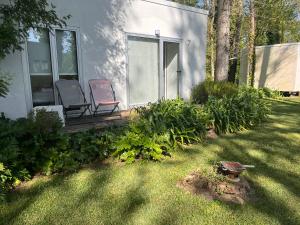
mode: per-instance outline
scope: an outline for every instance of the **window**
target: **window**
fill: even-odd
[[[32,96],[33,106],[46,105],[50,105],[55,103],[54,99],[53,78],[51,58],[49,39],[49,35],[48,31],[43,29],[39,31],[32,29],[29,31],[28,44],[28,48],[29,68],[31,84],[32,92]]]
[[[56,43],[57,51],[58,67],[59,79],[78,79],[78,75],[77,56],[76,37],[76,33],[73,31],[67,31],[57,30],[56,33]]]
[[[159,40],[155,39],[138,37],[128,37],[128,56],[129,84],[129,101],[130,105],[134,105],[143,104],[150,102],[154,102],[158,100],[159,96]]]
[[[55,32],[50,32],[46,29],[30,29],[28,33],[27,45],[28,53],[29,69],[31,85],[32,100],[33,106],[55,105],[54,82],[60,79],[79,79],[76,37],[76,31],[60,30],[55,30]],[[56,42],[56,45],[51,44]],[[52,62],[53,59],[55,63]]]

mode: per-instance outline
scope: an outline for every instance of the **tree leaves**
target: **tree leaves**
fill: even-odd
[[[0,4],[0,59],[5,57],[8,53],[14,52],[18,50],[22,50],[22,45],[25,41],[28,36],[28,32],[29,28],[42,27],[50,29],[54,26],[62,27],[66,25],[66,20],[70,19],[70,15],[65,16],[61,17],[61,18],[57,16],[54,5],[47,2],[47,0],[12,0],[8,3],[4,4]]]

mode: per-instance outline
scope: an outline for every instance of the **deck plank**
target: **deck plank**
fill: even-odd
[[[130,111],[121,111],[123,112],[119,112],[107,115],[99,115],[92,117],[89,116],[81,118],[72,118],[67,120],[66,122],[66,126],[64,127],[64,131],[67,133],[74,133],[86,131],[92,129],[102,129],[111,126],[121,126],[126,124],[130,115]]]

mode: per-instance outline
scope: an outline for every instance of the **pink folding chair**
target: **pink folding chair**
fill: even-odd
[[[94,114],[95,116],[97,112],[109,112],[112,114],[118,107],[120,101],[116,101],[115,93],[112,86],[111,82],[109,80],[101,79],[91,79],[93,80],[89,80],[90,93],[92,102],[93,102],[94,108]],[[100,108],[105,106],[112,106],[112,110],[100,110],[102,109]]]

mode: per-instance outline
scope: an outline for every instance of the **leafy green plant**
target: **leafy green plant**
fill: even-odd
[[[96,159],[98,159],[102,160],[108,157],[110,154],[112,150],[114,135],[112,132],[108,131],[101,132],[94,130],[90,130],[90,131],[78,133],[71,136],[70,147],[76,160],[77,161],[81,163],[88,163]]]
[[[164,136],[152,135],[154,136],[148,136],[142,133],[137,133],[130,131],[123,136],[115,143],[116,150],[112,155],[117,156],[122,160],[128,162],[126,163],[131,163],[138,159],[161,161],[164,156],[168,155],[168,150],[169,152],[170,147],[168,143],[168,137]]]
[[[10,170],[4,167],[3,163],[0,163],[0,202],[4,201],[5,199],[5,194],[9,189],[9,185],[10,187],[12,182],[13,184],[13,178]]]
[[[178,143],[185,144],[189,144],[192,142],[199,142],[205,136],[206,132],[206,125],[208,122],[208,117],[202,108],[196,105],[186,102],[181,99],[176,99],[174,100],[161,100],[156,103],[152,103],[145,107],[141,107],[137,109],[138,113],[140,116],[139,122],[143,124],[141,124],[143,132],[147,132],[151,134],[163,134],[168,133],[170,136],[170,141],[174,144]]]
[[[191,98],[193,103],[199,104],[203,104],[207,102],[210,96],[214,97],[218,99],[225,97],[229,97],[233,96],[237,94],[239,89],[237,85],[226,81],[215,82],[215,81],[208,79],[203,82],[195,86],[192,90]]]
[[[180,99],[173,100],[161,100],[156,103],[151,103],[144,107],[140,107],[136,109],[138,113],[138,117],[130,123],[127,132],[115,142],[116,150],[113,155],[117,156],[122,160],[130,163],[135,161],[137,159],[142,159],[160,161],[164,156],[169,155],[171,150],[185,144],[200,142],[206,134],[206,125],[208,122],[208,116],[201,107],[184,101]]]
[[[35,114],[31,114],[28,119],[19,119],[15,121],[5,118],[3,113],[0,118],[0,156],[1,170],[0,174],[1,178],[1,197],[8,190],[14,187],[22,181],[27,180],[36,173],[42,173],[48,175],[53,173],[75,171],[83,164],[89,163],[97,159],[102,160],[110,155],[113,147],[113,142],[116,133],[108,130],[102,132],[94,130],[71,135],[63,132],[61,122],[57,114],[49,113],[42,109]]]
[[[32,173],[39,172],[49,173],[49,159],[58,151],[65,151],[68,147],[68,135],[61,131],[62,125],[61,121],[59,117],[56,113],[47,112],[44,110],[40,110],[35,113],[30,115],[28,119],[17,120],[15,126],[20,128],[20,132],[15,135],[18,141],[18,145],[20,149],[22,149],[23,154],[19,157],[19,161]]]
[[[43,163],[43,168],[41,169],[44,174],[46,175],[50,175],[54,173],[61,172],[71,172],[75,171],[79,168],[80,164],[75,160],[74,156],[71,151],[67,150],[63,151],[60,149],[53,148],[52,150],[51,148],[51,155],[45,163]]]
[[[0,3],[0,16],[1,20],[0,27],[0,59],[5,57],[8,54],[17,50],[23,50],[22,45],[28,36],[28,32],[29,28],[44,27],[51,30],[55,26],[62,27],[66,26],[66,22],[70,17],[70,15],[59,17],[58,16],[55,10],[55,6],[46,0],[13,0],[9,1]]]
[[[280,91],[269,89],[271,88],[263,87],[265,88],[261,88],[260,87],[259,92],[261,96],[261,97],[266,98],[279,99],[283,97],[283,96]]]
[[[4,165],[1,161],[0,163],[0,202],[3,201],[5,201],[6,193],[12,188],[13,188],[21,183],[21,181],[30,179],[30,176],[27,170],[26,169],[20,170],[19,171],[14,168],[10,169],[4,166]]]
[[[19,126],[16,126],[17,123],[5,118],[3,113],[0,118],[0,175],[1,189],[0,194],[3,201],[4,194],[10,189],[16,186],[22,181],[27,180],[31,177],[29,172],[22,163],[21,159],[22,151],[19,146],[18,140],[15,134],[20,134],[21,130]]]
[[[218,99],[214,97],[210,97],[205,107],[212,120],[211,126],[214,128],[217,133],[231,133],[246,129],[258,124],[265,120],[270,112],[270,107],[268,102],[261,98],[259,91],[253,88],[244,87],[239,89],[239,91],[237,95],[230,97],[225,96],[224,98]]]

